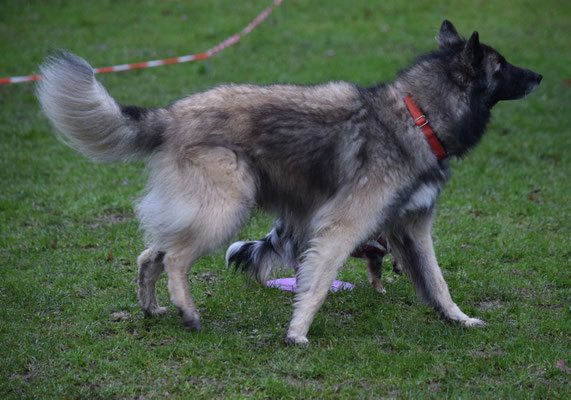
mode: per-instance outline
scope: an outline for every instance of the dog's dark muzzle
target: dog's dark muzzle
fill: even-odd
[[[528,88],[525,93],[524,96],[529,94],[530,93],[538,86],[542,79],[543,78],[541,74],[536,73],[530,70],[525,70],[525,74],[524,81],[528,82]]]
[[[495,92],[495,102],[503,100],[514,100],[522,98],[528,95],[538,86],[542,79],[542,75],[530,70],[510,65],[506,72],[503,75]]]

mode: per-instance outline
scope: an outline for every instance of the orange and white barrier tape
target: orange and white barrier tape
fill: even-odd
[[[255,19],[237,34],[230,37],[204,52],[196,54],[172,58],[135,63],[95,68],[93,73],[105,73],[129,70],[155,67],[165,65],[182,63],[211,58],[215,54],[230,46],[235,44],[240,41],[243,37],[249,33],[269,16],[277,6],[281,4],[283,0],[274,0],[272,4],[258,15]],[[41,79],[42,75],[30,75],[28,76],[20,76],[16,77],[0,78],[0,84],[7,84],[34,81]]]

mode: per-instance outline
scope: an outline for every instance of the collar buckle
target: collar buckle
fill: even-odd
[[[428,118],[422,112],[410,94],[407,94],[404,98],[407,108],[414,120],[415,125],[421,130],[437,159],[442,160],[448,156],[443,146],[440,142],[430,126]]]
[[[414,121],[416,126],[417,126],[420,128],[421,128],[429,124],[429,121],[423,113],[422,115],[415,119]],[[419,120],[424,119],[424,121],[423,123]]]

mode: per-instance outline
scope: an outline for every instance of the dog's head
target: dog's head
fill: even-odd
[[[498,52],[489,46],[480,43],[478,33],[474,32],[466,42],[461,38],[450,21],[444,20],[437,39],[439,44],[440,50],[453,53],[455,56],[451,65],[453,78],[460,86],[472,86],[479,94],[490,110],[498,101],[519,99],[531,93],[540,83],[542,75],[527,69],[518,67],[511,64]]]

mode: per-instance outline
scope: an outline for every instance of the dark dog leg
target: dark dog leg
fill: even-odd
[[[430,233],[432,220],[432,213],[411,220],[394,230],[389,236],[389,241],[392,253],[402,266],[414,285],[417,294],[421,301],[431,305],[448,320],[458,322],[466,326],[482,326],[486,323],[476,318],[471,318],[464,314],[451,298],[448,287],[443,277],[435,256],[433,245]]]
[[[382,284],[382,265],[384,256],[388,253],[388,247],[386,239],[381,235],[377,240],[371,240],[355,249],[351,255],[352,257],[361,258],[366,262],[370,283],[372,284],[379,293],[387,293]]]
[[[367,269],[370,283],[373,285],[377,292],[384,294],[386,293],[386,289],[382,286],[382,268],[383,256],[382,256],[375,253],[371,254],[365,254],[364,259],[367,265]]]

